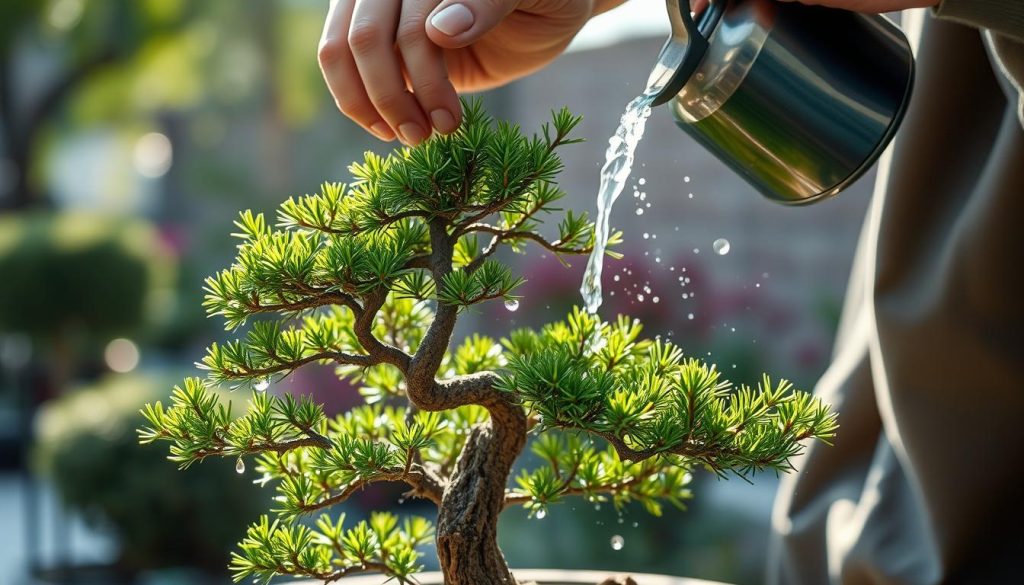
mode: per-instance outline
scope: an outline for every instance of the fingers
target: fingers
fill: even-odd
[[[397,30],[397,45],[403,60],[406,74],[413,89],[413,93],[423,112],[427,114],[434,129],[442,133],[449,133],[457,129],[461,116],[461,109],[456,92],[449,79],[442,50],[427,37],[425,23],[428,15],[437,4],[439,0],[404,0]]]
[[[431,13],[427,22],[426,31],[429,38],[441,48],[462,48],[474,42],[496,26],[517,7],[521,0],[444,0]]]
[[[415,98],[407,89],[395,48],[397,23],[401,7],[401,0],[356,0],[351,26],[348,34],[349,46],[367,94],[374,107],[404,143],[412,145],[418,144],[429,137],[431,127]]]
[[[355,0],[332,0],[319,45],[318,58],[322,74],[339,109],[347,116],[375,136],[386,141],[394,140],[395,134],[390,126],[378,113],[362,84],[347,38],[352,19]]]

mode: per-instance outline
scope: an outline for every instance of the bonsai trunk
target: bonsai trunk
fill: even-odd
[[[504,506],[506,483],[515,460],[525,445],[527,425],[525,414],[519,406],[502,399],[498,404],[488,405],[492,420],[476,427],[472,430],[444,493],[438,517],[437,534],[437,549],[445,585],[515,585],[515,581],[497,544],[497,530],[498,518]]]

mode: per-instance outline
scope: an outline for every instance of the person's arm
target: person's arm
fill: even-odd
[[[594,3],[594,10],[593,14],[596,15],[606,12],[624,3],[627,0],[596,0]]]
[[[935,9],[935,16],[994,31],[1024,42],[1024,0],[943,0]]]

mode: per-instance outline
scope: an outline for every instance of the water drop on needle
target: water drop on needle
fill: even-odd
[[[537,511],[535,515],[538,520],[543,519],[545,518],[547,514],[546,509],[542,508]]]
[[[713,243],[713,249],[717,255],[724,255],[728,254],[731,248],[731,244],[727,239],[723,238],[718,238]]]
[[[235,469],[236,473],[240,474],[244,473],[246,468],[244,460],[240,456],[236,462]]]
[[[504,305],[507,310],[511,312],[515,312],[519,307],[519,301],[513,298],[509,298],[505,300]]]
[[[625,543],[624,538],[620,535],[613,535],[610,540],[610,544],[612,549],[618,551],[623,549]]]
[[[254,389],[259,392],[265,392],[269,387],[269,380],[266,378],[259,380],[254,384]]]

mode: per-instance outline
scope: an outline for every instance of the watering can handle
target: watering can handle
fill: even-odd
[[[685,85],[700,63],[708,47],[708,32],[713,30],[724,9],[725,0],[709,0],[699,27],[691,14],[688,0],[666,0],[668,15],[672,33],[660,52],[657,63],[648,79],[648,92],[655,95],[652,105],[660,105],[672,99]]]

